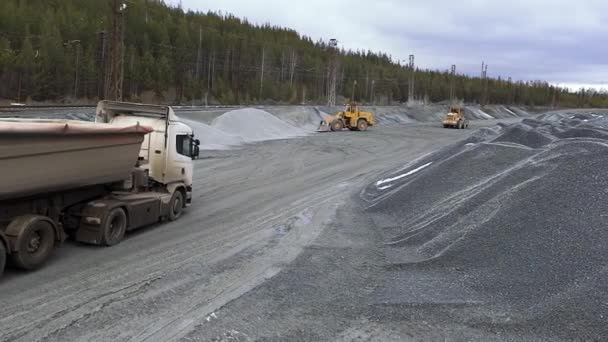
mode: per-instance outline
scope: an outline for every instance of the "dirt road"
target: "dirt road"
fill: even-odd
[[[33,341],[105,340],[122,341],[169,341],[183,338],[207,340],[208,336],[202,326],[217,319],[216,311],[289,267],[298,267],[291,262],[323,232],[347,221],[341,208],[348,208],[351,195],[361,190],[361,186],[379,173],[465,137],[474,130],[451,130],[428,124],[377,127],[364,133],[350,132],[319,134],[291,140],[272,141],[249,145],[231,151],[207,152],[196,163],[193,205],[179,221],[155,226],[130,234],[124,242],[112,248],[98,248],[69,242],[59,249],[46,267],[36,272],[26,273],[8,270],[0,283],[0,340]],[[473,127],[494,125],[495,121],[475,121]],[[339,244],[344,237],[335,236],[335,240],[322,241],[330,245]]]

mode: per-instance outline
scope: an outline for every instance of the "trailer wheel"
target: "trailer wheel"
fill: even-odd
[[[171,199],[169,207],[169,215],[168,217],[170,221],[174,221],[178,219],[181,215],[183,210],[184,201],[184,197],[182,192],[178,189],[176,189]]]
[[[10,260],[13,265],[19,268],[27,270],[33,270],[38,268],[43,265],[53,252],[55,245],[56,237],[55,231],[51,223],[45,220],[40,216],[22,216],[13,220],[7,229],[7,231],[17,232],[14,252],[10,254]]]
[[[103,221],[102,232],[102,244],[108,246],[112,246],[118,244],[124,237],[126,231],[127,225],[127,217],[125,211],[121,208],[116,208],[111,210]]]
[[[0,242],[0,276],[1,276],[4,270],[6,263],[6,248],[3,242],[1,240]]]

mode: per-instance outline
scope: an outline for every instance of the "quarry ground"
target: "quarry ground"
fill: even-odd
[[[157,225],[129,234],[125,242],[108,249],[67,242],[45,268],[32,273],[9,270],[0,282],[0,341],[517,341],[604,340],[608,333],[608,267],[604,258],[608,253],[608,177],[608,110],[565,110],[533,115],[518,107],[467,107],[465,114],[472,121],[470,130],[442,129],[438,123],[446,109],[436,105],[417,108],[401,107],[372,108],[380,124],[366,132],[312,133],[321,118],[336,109],[311,107],[272,107],[260,109],[183,109],[178,113],[201,140],[202,158],[196,161],[193,204],[179,221]],[[92,112],[69,112],[59,109],[41,116],[92,120]]]
[[[468,136],[477,127],[495,125],[495,120],[473,121],[471,130],[451,130],[427,123],[383,126],[360,132],[324,133],[288,140],[272,140],[224,151],[205,151],[196,164],[193,205],[179,221],[155,226],[129,234],[125,241],[113,248],[98,248],[69,242],[56,251],[54,258],[41,270],[28,273],[8,269],[0,285],[0,340],[30,341],[107,340],[157,341],[184,340],[248,340],[259,339],[290,340],[341,339],[386,340],[392,336],[442,336],[458,327],[435,329],[432,322],[417,325],[409,331],[406,325],[397,324],[390,330],[394,316],[380,326],[368,311],[369,295],[380,282],[374,277],[382,258],[377,233],[357,214],[360,205],[352,199],[365,185],[387,170],[402,166],[409,161]]]

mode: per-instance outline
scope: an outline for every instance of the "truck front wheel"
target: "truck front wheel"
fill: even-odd
[[[37,216],[24,216],[16,219],[8,226],[6,231],[17,232],[15,241],[15,251],[10,254],[11,263],[15,266],[22,269],[29,270],[36,269],[43,265],[53,252],[56,240],[55,231],[52,225],[47,221]]]
[[[127,225],[127,217],[125,211],[121,208],[115,208],[111,210],[103,221],[102,232],[103,245],[112,246],[118,244],[124,237],[126,231]]]
[[[178,219],[181,215],[183,210],[184,204],[184,197],[182,192],[178,189],[176,189],[171,199],[169,206],[169,213],[168,218],[170,221],[174,221]]]

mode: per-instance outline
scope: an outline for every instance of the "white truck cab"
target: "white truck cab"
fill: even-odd
[[[197,158],[199,153],[198,140],[194,139],[194,134],[192,129],[181,121],[175,114],[172,108],[168,106],[163,106],[127,103],[105,101],[101,101],[98,105],[96,113],[96,121],[118,125],[131,126],[135,124],[152,127],[153,131],[145,137],[140,150],[138,168],[146,170],[150,179],[167,187],[174,187],[179,184],[185,185],[188,195],[191,191],[193,172],[193,164],[192,160]]]

